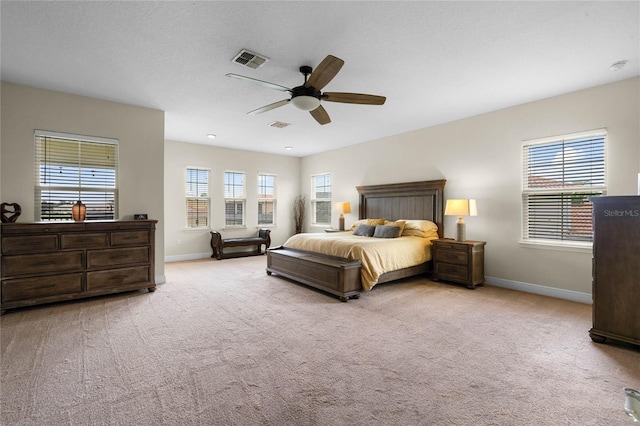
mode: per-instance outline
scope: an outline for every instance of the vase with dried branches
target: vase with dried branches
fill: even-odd
[[[295,233],[297,234],[302,233],[302,229],[306,212],[306,197],[303,195],[297,195],[294,200],[293,209],[295,225]]]

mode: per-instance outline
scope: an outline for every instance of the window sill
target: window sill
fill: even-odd
[[[534,241],[521,240],[519,243],[521,247],[525,248],[540,249],[564,251],[576,252],[583,253],[587,253],[591,254],[593,249],[592,247],[592,243],[568,242],[560,243],[556,241],[546,241],[542,240]]]
[[[209,227],[186,227],[185,226],[184,231],[188,232],[205,231],[209,231],[212,229]]]

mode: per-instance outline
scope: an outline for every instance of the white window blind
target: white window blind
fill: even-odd
[[[35,173],[35,212],[36,220],[51,221],[72,220],[72,205],[80,199],[87,207],[86,220],[112,220],[118,217],[117,209],[118,191],[117,182],[118,160],[118,141],[113,139],[98,138],[42,131],[35,131]]]
[[[276,176],[272,174],[260,173],[258,175],[258,225],[271,225],[275,224],[276,188]]]
[[[245,222],[244,223],[245,191],[245,172],[238,172],[228,171],[224,173],[224,186],[225,208],[225,226],[244,226]]]
[[[600,130],[592,132],[568,135],[560,137],[523,142],[523,241],[550,241],[559,243],[568,242],[593,242],[592,223],[592,205],[588,198],[606,194],[606,157],[605,153],[606,131]]]
[[[209,210],[210,206],[209,189],[209,170],[197,168],[186,168],[186,204],[187,228],[205,228],[209,227]]]
[[[331,174],[324,174],[314,175],[311,177],[312,183],[312,197],[311,201],[313,218],[313,222],[317,224],[331,224],[331,213],[332,183]]]

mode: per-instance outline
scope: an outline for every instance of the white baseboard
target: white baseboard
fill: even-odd
[[[155,283],[158,284],[164,284],[166,282],[166,278],[165,275],[158,275],[160,276],[155,276]]]
[[[587,304],[592,304],[592,296],[590,293],[586,293],[568,290],[528,283],[508,280],[492,277],[485,277],[485,282],[494,286],[530,293],[557,298]]]
[[[172,262],[192,260],[196,260],[205,258],[209,258],[211,257],[211,253],[198,253],[194,254],[181,255],[169,256],[165,256],[164,261],[166,262],[164,263]]]

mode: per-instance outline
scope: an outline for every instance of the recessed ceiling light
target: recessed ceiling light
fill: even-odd
[[[617,71],[623,68],[628,62],[628,60],[620,60],[610,65],[609,68],[612,71]]]
[[[286,145],[285,150],[289,151],[293,150],[293,147],[291,146],[287,146]]]
[[[206,136],[210,139],[215,139],[216,137],[216,135],[214,134],[209,134]]]

